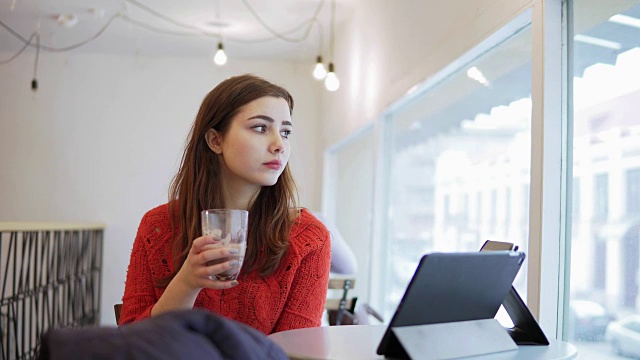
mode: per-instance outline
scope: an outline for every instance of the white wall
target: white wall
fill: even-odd
[[[130,56],[55,54],[41,52],[38,80],[40,87],[35,94],[30,88],[33,68],[33,52],[25,52],[14,62],[0,67],[0,217],[0,221],[100,221],[106,224],[104,256],[102,310],[101,323],[114,324],[112,305],[120,301],[131,248],[140,219],[147,210],[166,201],[168,185],[178,166],[187,134],[204,95],[221,80],[231,75],[249,72],[262,76],[286,87],[295,98],[292,168],[299,186],[301,204],[315,210],[320,208],[320,170],[321,153],[318,140],[320,84],[313,81],[310,74],[311,64],[250,62],[230,60],[224,68],[213,67],[207,58],[149,58]],[[12,54],[0,52],[0,59],[7,59]]]

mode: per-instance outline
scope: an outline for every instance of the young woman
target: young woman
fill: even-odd
[[[253,75],[242,75],[227,79],[214,88],[205,98],[195,119],[179,170],[170,188],[169,202],[147,212],[141,221],[131,255],[119,324],[125,324],[172,310],[202,308],[249,325],[267,334],[290,329],[320,326],[326,296],[330,264],[330,243],[327,228],[305,209],[297,209],[295,185],[288,164],[290,153],[289,137],[292,131],[293,98],[285,89]],[[219,281],[213,276],[239,265],[234,260],[215,265],[207,265],[213,260],[229,257],[231,249],[204,247],[214,240],[201,234],[200,211],[213,208],[245,209],[249,211],[249,226],[244,263],[238,281]]]

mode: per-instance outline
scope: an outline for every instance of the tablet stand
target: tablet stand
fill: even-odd
[[[384,355],[395,358],[428,360],[451,359],[488,354],[492,353],[517,350],[517,346],[497,320],[493,319],[476,320],[397,327],[391,328],[398,342],[397,353]]]
[[[514,325],[512,328],[507,329],[513,340],[519,345],[549,345],[549,342],[544,333],[526,305],[519,295],[513,285],[503,302],[503,305]],[[514,251],[518,249],[518,246],[512,243],[486,240],[480,251],[512,250]]]
[[[521,345],[549,345],[549,342],[544,333],[524,302],[519,295],[513,286],[504,300],[503,305],[514,325],[512,328],[507,329],[509,334],[516,344]]]
[[[433,339],[438,334],[447,334],[458,343],[458,347],[451,347],[444,341],[433,341],[429,342],[431,348],[429,354],[439,354],[442,358],[446,358],[445,354],[451,355],[449,351],[458,351],[455,357],[476,355],[509,350],[508,345],[504,341],[497,341],[504,329],[501,325],[499,332],[491,328],[484,328],[483,335],[492,334],[494,342],[490,347],[483,346],[467,347],[465,355],[460,354],[459,338],[473,339],[474,327],[469,324],[480,324],[483,320],[464,322],[415,326],[409,326],[403,335],[401,328],[393,328],[394,334],[391,339],[386,357],[396,359],[410,359],[410,347],[419,350],[420,342],[411,343],[412,337],[405,333],[411,328],[410,332],[419,331],[423,332],[430,331],[436,331],[429,338]],[[504,300],[503,305],[514,325],[512,328],[505,329],[513,342],[518,345],[549,345],[549,341],[526,305],[513,286]],[[433,349],[434,344],[441,348]],[[422,333],[422,339],[427,337]],[[497,322],[496,319],[487,319]]]

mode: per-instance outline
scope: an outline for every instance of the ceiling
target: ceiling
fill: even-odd
[[[130,54],[173,56],[212,56],[216,49],[218,40],[221,35],[227,56],[255,60],[306,60],[313,61],[320,52],[326,59],[329,55],[331,14],[332,0],[155,0],[4,0],[0,6],[0,51],[17,53],[39,28],[41,50],[53,52]],[[353,0],[335,0],[335,28],[352,12]],[[59,15],[73,15],[78,22],[70,28],[58,24]],[[36,36],[30,41],[36,44]]]

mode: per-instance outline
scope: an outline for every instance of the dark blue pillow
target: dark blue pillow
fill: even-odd
[[[210,360],[227,359],[288,359],[283,350],[276,344],[260,332],[246,325],[217,315],[205,310],[196,309],[167,313],[135,323],[117,327],[52,329],[42,336],[40,358],[53,360],[72,359],[204,359]]]

